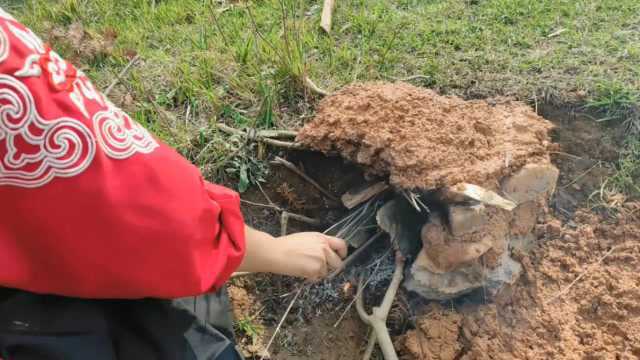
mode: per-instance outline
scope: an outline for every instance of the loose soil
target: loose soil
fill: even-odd
[[[455,96],[441,96],[432,91],[403,83],[369,83],[348,86],[322,101],[313,121],[306,125],[299,134],[298,140],[311,148],[327,153],[337,151],[343,157],[361,165],[369,172],[381,175],[389,175],[391,184],[403,188],[420,188],[427,189],[464,182],[494,188],[498,180],[526,164],[547,162],[550,143],[548,134],[551,124],[536,114],[527,106],[522,103],[505,100],[486,101],[482,100],[466,101]]]
[[[419,359],[432,359],[427,353],[439,351],[442,359],[628,359],[640,357],[640,235],[640,216],[627,214],[606,221],[601,216],[585,211],[579,211],[574,220],[578,225],[574,228],[565,225],[560,229],[551,217],[542,232],[541,244],[531,254],[520,259],[525,269],[525,274],[513,288],[505,289],[487,305],[467,304],[455,309],[433,308],[417,320],[420,329],[408,333],[403,339],[408,353]],[[627,204],[625,210],[638,212],[640,204]]]

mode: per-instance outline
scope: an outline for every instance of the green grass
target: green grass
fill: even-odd
[[[614,176],[609,179],[606,184],[608,190],[612,190],[616,192],[627,194],[635,198],[640,198],[640,139],[637,135],[627,138],[626,143],[621,152],[620,160],[618,166],[618,170]]]
[[[236,126],[267,127],[296,127],[311,116],[318,98],[304,87],[302,79],[307,75],[322,88],[332,91],[354,81],[385,80],[421,74],[416,84],[469,98],[505,95],[528,101],[536,100],[559,103],[582,103],[595,108],[605,119],[638,125],[637,105],[640,92],[640,2],[633,0],[352,0],[338,1],[331,37],[318,29],[321,1],[285,0],[242,1],[206,0],[109,0],[11,1],[1,0],[0,4],[47,40],[54,29],[64,30],[77,21],[96,38],[113,31],[118,35],[113,50],[106,56],[82,56],[64,37],[51,40],[53,47],[68,58],[75,57],[83,69],[101,88],[105,88],[129,61],[126,55],[136,51],[142,60],[113,91],[114,102],[121,104],[126,95],[133,100],[122,107],[206,170],[205,174],[216,181],[230,172],[238,176],[243,168],[257,178],[261,173],[249,156],[238,156],[250,147],[237,139],[230,141],[221,138],[211,124],[223,120]],[[631,150],[631,167],[640,162]]]

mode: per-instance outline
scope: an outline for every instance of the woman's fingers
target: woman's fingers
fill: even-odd
[[[318,263],[316,268],[307,277],[310,281],[315,282],[320,280],[327,276],[329,270],[327,261],[325,260],[325,261],[321,261]],[[325,259],[326,259],[326,252],[325,254]]]
[[[345,241],[341,239],[334,237],[325,235],[325,239],[326,238],[331,249],[337,253],[341,258],[345,258],[347,255],[347,246]]]
[[[325,247],[324,249],[326,261],[329,266],[330,269],[336,269],[342,266],[342,261],[340,257],[331,249]]]

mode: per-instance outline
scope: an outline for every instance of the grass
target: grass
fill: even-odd
[[[630,195],[634,198],[640,198],[640,138],[636,135],[628,138],[621,152],[620,160],[618,166],[618,170],[614,176],[608,180],[607,184],[609,190]]]
[[[296,127],[312,116],[318,97],[304,88],[303,77],[308,76],[323,89],[334,90],[354,81],[386,80],[419,74],[424,76],[414,83],[469,98],[505,95],[528,101],[539,100],[558,103],[583,103],[598,110],[609,123],[623,122],[637,127],[640,86],[640,2],[634,0],[351,0],[338,2],[331,37],[318,30],[321,1],[291,0],[229,1],[221,0],[115,0],[1,1],[2,5],[47,40],[65,57],[72,58],[103,90],[128,62],[132,53],[140,54],[142,60],[112,92],[114,101],[204,169],[206,177],[223,182],[229,173],[236,179],[245,171],[245,180],[238,182],[241,187],[265,174],[252,160],[256,150],[236,139],[226,140],[211,125],[219,120],[242,127]],[[118,36],[108,53],[86,55],[67,39],[50,36],[56,31],[66,31],[77,22],[83,25],[88,38],[99,39],[112,32]],[[631,139],[620,165],[620,184],[637,180],[638,158]]]

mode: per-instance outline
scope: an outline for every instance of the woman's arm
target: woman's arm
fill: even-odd
[[[243,269],[317,278],[326,274],[327,266],[337,266],[346,249],[341,241],[315,233],[303,233],[276,239],[244,226],[238,194],[226,188],[205,182],[198,169],[172,149],[154,137],[95,89],[87,77],[49,48],[32,32],[0,8],[0,286],[68,296],[98,298],[183,297],[218,289],[241,264]],[[247,255],[243,260],[247,231]]]

